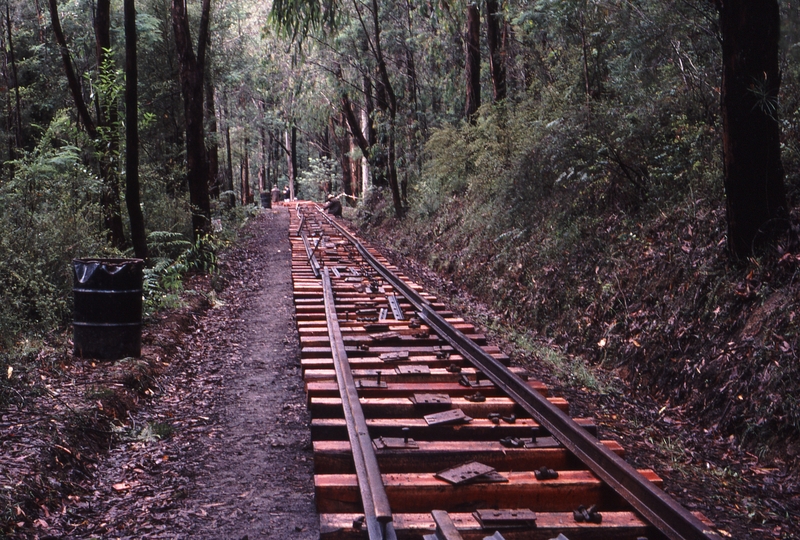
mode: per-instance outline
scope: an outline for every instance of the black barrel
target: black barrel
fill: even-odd
[[[143,260],[139,259],[74,259],[73,263],[74,287],[74,354],[83,357],[112,360],[127,357],[139,357],[141,353]]]
[[[269,192],[264,191],[260,193],[261,206],[264,208],[271,208],[271,196],[270,192]]]

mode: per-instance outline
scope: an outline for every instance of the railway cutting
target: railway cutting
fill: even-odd
[[[712,524],[701,515],[687,511],[661,490],[662,480],[651,470],[636,470],[624,461],[625,449],[616,441],[604,439],[591,418],[570,418],[569,403],[520,368],[511,366],[509,357],[488,341],[476,326],[447,310],[445,303],[404,276],[373,249],[313,203],[291,205],[292,276],[303,374],[313,438],[315,495],[322,540],[415,538],[428,540],[489,539],[718,539]]]

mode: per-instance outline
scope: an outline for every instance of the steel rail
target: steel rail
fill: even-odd
[[[315,277],[318,278],[320,277],[320,265],[314,253],[315,249],[313,250],[311,249],[306,233],[298,229],[298,233],[301,237],[303,241],[305,250],[311,267]]]
[[[300,221],[297,230],[296,235],[299,236],[302,229],[304,225],[305,221],[306,218],[305,213],[301,212],[299,207],[297,207],[297,214],[300,218]]]
[[[392,521],[392,514],[375,453],[348,360],[336,310],[335,301],[329,270],[325,268],[322,273],[323,293],[327,326],[331,345],[331,351],[352,453],[363,507],[369,540],[397,540]]]
[[[432,305],[381,263],[348,231],[322,212],[323,217],[354,245],[359,252],[380,275],[409,301],[417,310],[421,319],[463,356],[513,399],[593,472],[623,498],[651,524],[671,540],[705,540],[721,537],[662,490],[650,482],[628,463],[611,451],[574,422],[568,415],[550,404],[548,400],[531,388],[528,384],[451,325],[433,309]]]

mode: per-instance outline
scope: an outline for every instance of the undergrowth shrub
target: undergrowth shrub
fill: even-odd
[[[0,352],[10,352],[20,340],[36,337],[57,328],[64,328],[72,319],[72,259],[86,257],[115,258],[133,255],[109,248],[100,205],[103,184],[91,168],[96,159],[93,143],[73,125],[67,112],[61,112],[51,121],[34,150],[7,165],[13,168],[14,175],[0,185]],[[145,289],[148,295],[146,304],[150,310],[175,305],[185,276],[194,273],[213,273],[216,268],[216,252],[254,212],[253,207],[241,207],[225,212],[220,210],[216,213],[225,225],[214,240],[210,237],[191,242],[190,214],[187,194],[181,189],[169,189],[169,184],[174,184],[178,169],[160,171],[145,165],[142,181],[143,207],[147,226],[152,230],[148,238],[152,267],[146,270]],[[127,215],[123,199],[123,221],[127,227]]]
[[[215,273],[217,269],[217,253],[219,245],[211,236],[203,236],[192,242],[185,240],[181,234],[156,231],[148,234],[148,245],[151,255],[151,265],[144,270],[143,283],[144,305],[145,313],[149,314],[161,309],[179,307],[181,303],[180,292],[184,291],[184,282],[187,276],[193,274],[208,274]]]
[[[72,278],[70,261],[85,254],[113,256],[99,227],[101,219],[98,203],[101,182],[84,166],[81,148],[71,142],[85,142],[71,124],[66,113],[61,113],[52,122],[33,151],[14,162],[14,176],[0,187],[0,348],[11,346],[23,333],[40,333],[63,324],[70,318]]]

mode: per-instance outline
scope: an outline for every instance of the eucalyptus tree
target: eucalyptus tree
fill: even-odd
[[[508,35],[508,27],[503,17],[502,2],[495,0],[486,0],[485,4],[486,20],[486,38],[489,55],[489,61],[493,92],[493,101],[498,102],[503,101],[506,96],[506,72],[505,68],[506,42]]]
[[[125,61],[126,84],[125,89],[126,169],[126,204],[129,215],[132,241],[135,255],[142,259],[147,259],[148,253],[146,239],[144,218],[140,202],[139,165],[139,137],[138,76],[136,13],[134,0],[124,0]]]
[[[218,97],[217,106],[225,155],[224,189],[230,194],[234,193],[233,171],[238,168],[240,176],[238,184],[239,198],[246,198],[242,191],[243,176],[259,178],[259,190],[268,191],[284,172],[290,179],[292,166],[299,169],[298,132],[297,123],[304,115],[295,112],[295,96],[304,83],[305,75],[299,67],[292,68],[292,51],[268,32],[262,31],[262,22],[266,17],[268,8],[260,1],[221,2],[214,23],[214,31],[210,36],[213,55],[211,60],[212,84]],[[285,159],[280,159],[274,154],[280,151]],[[295,143],[291,144],[293,130]]]
[[[465,115],[471,123],[475,123],[475,116],[481,105],[481,65],[480,42],[480,13],[477,3],[473,2],[467,5],[467,21],[465,34],[466,50],[466,69],[465,73],[466,81],[466,96]]]
[[[328,43],[329,52],[334,56],[330,69],[337,79],[340,94],[337,101],[347,121],[348,127],[361,150],[368,158],[378,178],[384,172],[391,194],[396,216],[403,216],[403,205],[399,187],[396,159],[397,149],[397,121],[399,106],[395,81],[389,72],[385,39],[382,35],[388,16],[378,0],[365,3],[360,1],[320,3],[315,0],[305,1],[279,0],[273,3],[270,20],[285,36],[301,40],[312,33],[318,41]],[[370,79],[364,86],[374,90],[376,109],[373,119],[382,129],[384,139],[377,145],[370,143],[359,121],[349,93],[360,86],[347,79],[345,71],[340,68],[343,62],[351,62],[362,80]],[[338,33],[350,24],[359,36],[361,41],[355,49],[340,51],[330,47],[329,39],[335,39]],[[363,48],[370,63],[356,63],[355,52]]]
[[[114,164],[119,155],[119,129],[116,98],[115,94],[117,87],[114,77],[113,62],[110,57],[111,45],[111,0],[100,0],[96,7],[93,24],[95,29],[96,57],[98,76],[98,87],[105,90],[106,102],[96,104],[97,116],[96,120],[89,112],[89,105],[84,96],[84,89],[74,67],[66,37],[61,25],[57,0],[49,0],[52,30],[59,47],[67,81],[80,121],[97,147],[100,175],[104,182],[103,198],[104,222],[109,234],[109,239],[114,246],[122,248],[127,244],[125,237],[121,214],[119,179]]]
[[[22,147],[22,136],[21,103],[19,77],[17,66],[17,61],[14,49],[10,4],[7,0],[5,12],[5,24],[7,40],[7,45],[2,48],[7,52],[4,58],[4,70],[6,86],[9,90],[13,82],[15,103],[12,114],[12,108],[10,104],[10,94],[8,100],[7,128],[9,135],[9,149],[8,154],[10,159],[14,159],[17,149]]]
[[[201,9],[196,52],[192,41],[187,8],[184,0],[173,0],[171,9],[173,28],[179,62],[179,73],[184,104],[184,119],[186,128],[186,153],[187,175],[192,211],[192,226],[193,234],[196,239],[210,232],[210,205],[208,163],[206,147],[204,120],[204,92],[206,61],[211,5],[211,0],[203,0]]]

